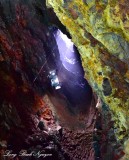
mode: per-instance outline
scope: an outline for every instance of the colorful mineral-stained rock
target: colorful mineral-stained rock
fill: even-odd
[[[113,0],[106,1],[108,0],[71,0],[67,1],[63,0],[47,0],[47,5],[53,8],[56,14],[62,23],[67,29],[72,36],[72,40],[77,47],[81,55],[86,78],[94,90],[105,102],[110,108],[112,112],[112,117],[115,122],[115,127],[117,128],[116,135],[118,140],[122,140],[124,146],[125,141],[125,152],[129,154],[128,144],[129,124],[129,109],[128,111],[129,103],[129,47],[129,15],[128,8],[129,4],[128,0],[112,1]]]
[[[44,70],[40,75],[41,77],[36,78],[35,83],[33,81],[38,75],[39,70],[46,60],[46,56],[44,53],[48,52],[53,45],[53,51],[57,50],[56,49],[56,45],[53,36],[49,35],[49,31],[46,25],[41,23],[39,19],[33,16],[37,14],[30,15],[30,10],[29,8],[31,4],[23,4],[15,3],[15,1],[9,2],[11,6],[7,5],[5,1],[0,1],[0,142],[6,140],[9,146],[9,142],[13,147],[12,149],[19,150],[21,147],[26,136],[33,133],[37,128],[34,119],[36,113],[38,109],[44,107],[45,105],[43,98],[44,90],[44,84],[46,80]],[[48,117],[51,111],[47,109],[44,114]],[[44,77],[44,79],[40,78]],[[1,151],[1,145],[0,148]]]

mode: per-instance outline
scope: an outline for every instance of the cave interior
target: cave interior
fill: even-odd
[[[71,35],[66,27],[61,22],[52,8],[47,7],[45,1],[37,0],[0,0],[0,156],[1,160],[5,160],[5,156],[9,160],[13,159],[18,160],[74,160],[117,160],[117,158],[123,154],[120,143],[116,139],[114,131],[114,125],[111,116],[110,108],[98,96],[84,75],[85,72],[82,63],[82,58],[77,47],[72,41]],[[105,78],[105,83],[108,83]]]

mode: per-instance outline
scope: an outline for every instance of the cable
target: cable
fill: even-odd
[[[34,83],[40,74],[43,68],[49,59],[51,55],[52,53],[53,55],[53,52],[55,48],[55,46],[52,50],[52,51],[44,63],[41,67],[36,77],[34,78],[33,83]]]
[[[47,62],[49,60],[51,53],[48,58],[48,59],[46,59],[45,63],[42,65],[36,77],[34,78],[33,83],[34,83],[40,74],[43,68]]]

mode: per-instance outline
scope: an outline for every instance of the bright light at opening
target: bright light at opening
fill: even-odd
[[[75,74],[79,74],[82,73],[81,62],[79,60],[77,51],[75,50],[73,42],[70,40],[72,39],[70,39],[58,29],[57,30],[54,34],[54,36],[55,36],[59,51],[60,55],[60,58],[64,67],[69,71]]]
[[[70,39],[58,29],[57,33],[59,37],[60,38],[67,43],[66,44],[66,45],[68,49],[72,49],[70,50],[73,51],[75,50],[71,50],[73,49],[73,45],[74,45],[72,41],[70,40],[72,39]],[[72,46],[72,47],[71,48],[71,46]]]

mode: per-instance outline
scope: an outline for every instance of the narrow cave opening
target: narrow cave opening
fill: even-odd
[[[69,121],[67,117],[68,117],[68,114],[74,116],[76,116],[81,113],[85,113],[89,110],[93,96],[92,89],[85,78],[84,77],[84,70],[82,64],[80,55],[77,49],[71,39],[66,36],[60,29],[54,26],[55,27],[51,27],[51,32],[53,33],[58,48],[58,52],[57,54],[59,54],[57,57],[58,60],[55,61],[55,67],[54,69],[49,71],[50,74],[54,74],[57,78],[54,80],[52,75],[49,76],[50,86],[51,89],[49,93],[48,93],[52,103],[54,104],[57,116],[58,117],[64,117],[64,121]],[[52,57],[56,60],[56,54]]]

